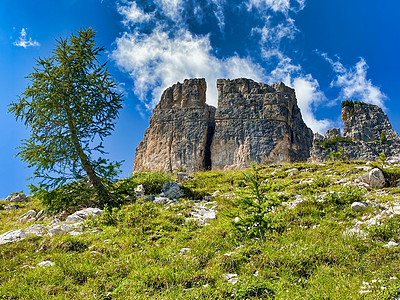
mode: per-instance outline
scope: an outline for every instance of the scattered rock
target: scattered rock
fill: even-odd
[[[343,232],[343,236],[347,237],[351,237],[353,236],[359,239],[366,239],[368,234],[360,229],[356,227],[349,229]]]
[[[5,210],[9,211],[19,209],[19,207],[17,205],[13,204],[7,204],[9,205],[5,205],[4,208]]]
[[[187,181],[192,179],[192,177],[191,177],[184,172],[178,172],[177,175],[177,181],[180,182]]]
[[[376,168],[374,168],[369,172],[357,178],[356,181],[364,183],[373,188],[383,188],[385,185],[385,178],[383,173],[380,169]]]
[[[351,208],[352,210],[357,212],[362,210],[366,208],[368,205],[367,203],[363,202],[353,202],[351,206]]]
[[[38,262],[37,267],[50,267],[55,265],[55,263],[51,261],[44,261],[39,263]]]
[[[202,226],[208,225],[210,221],[216,218],[216,209],[215,202],[209,202],[205,203],[196,203],[194,207],[194,211],[191,212],[192,215],[194,219],[195,220]],[[207,205],[214,205],[210,208],[208,208]]]
[[[174,198],[174,199],[179,198],[183,196],[183,191],[179,185],[175,182],[170,182],[172,183],[165,183],[162,189],[163,194],[161,195],[163,196],[171,199]]]
[[[13,230],[0,235],[0,245],[12,242],[15,242],[24,239],[26,236],[25,231],[22,229],[16,229],[18,230]]]
[[[237,274],[232,274],[226,273],[222,275],[224,276],[223,277],[227,280],[232,284],[236,284],[238,281]]]
[[[240,220],[240,218],[239,217],[235,217],[233,221],[234,223],[238,223]]]
[[[170,204],[175,202],[175,201],[170,199],[166,197],[158,196],[156,196],[153,202],[153,203],[165,205]]]
[[[139,198],[144,196],[145,194],[145,190],[142,184],[141,184],[137,186],[134,191],[135,191],[135,194],[136,198]]]
[[[183,256],[189,253],[192,249],[190,248],[182,248],[179,253],[182,257]]]
[[[5,201],[12,202],[28,202],[30,198],[23,193],[16,193],[8,196],[5,200]]]
[[[26,236],[32,236],[30,235],[37,236],[43,236],[46,232],[46,228],[43,226],[38,224],[34,224],[25,229],[25,232]]]
[[[57,236],[67,233],[66,232],[63,228],[60,227],[62,226],[56,226],[58,227],[53,227],[49,228],[47,233],[50,237]]]
[[[65,222],[70,224],[75,223],[81,222],[91,216],[101,215],[103,211],[104,210],[102,210],[98,208],[87,208],[76,212],[72,214],[67,217]]]
[[[388,243],[383,246],[384,247],[385,247],[389,248],[398,246],[399,244],[393,241],[389,241]]]
[[[155,200],[155,196],[153,195],[151,195],[147,197],[143,200],[146,201],[154,201]]]
[[[24,223],[30,220],[35,220],[36,212],[35,210],[30,210],[24,214],[20,216],[19,221],[20,222]]]

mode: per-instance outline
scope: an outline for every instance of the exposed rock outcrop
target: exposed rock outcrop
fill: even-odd
[[[150,119],[150,124],[146,131],[142,142],[138,145],[133,166],[133,171],[156,170],[171,172],[183,169],[189,172],[202,171],[211,167],[210,152],[210,144],[214,129],[214,120],[215,108],[206,104],[206,83],[205,79],[190,79],[180,83],[175,84],[171,87],[165,90],[158,105],[154,108],[153,113]]]
[[[255,82],[249,79],[240,78],[233,80],[217,79],[218,95],[218,106],[215,116],[215,132],[211,148],[212,169],[221,169],[242,168],[250,166],[250,162],[265,164],[299,161],[306,160],[309,156],[309,150],[312,144],[312,132],[305,124],[302,119],[295,95],[295,91],[281,83],[270,85]]]
[[[355,103],[352,105],[342,107],[342,117],[344,124],[342,137],[339,129],[333,129],[327,130],[325,137],[317,133],[314,136],[314,145],[311,151],[311,156],[310,160],[314,162],[323,161],[332,153],[338,153],[342,148],[341,157],[347,159],[354,159],[370,161],[375,161],[382,152],[386,157],[397,156],[400,154],[400,140],[397,133],[393,130],[387,116],[380,107],[371,104],[361,103]]]

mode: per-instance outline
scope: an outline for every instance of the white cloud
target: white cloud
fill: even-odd
[[[370,103],[377,105],[385,109],[384,102],[388,97],[380,90],[380,88],[374,85],[370,79],[367,79],[367,71],[369,67],[364,58],[360,58],[359,62],[354,66],[347,68],[339,61],[341,60],[334,61],[328,57],[327,53],[322,53],[321,56],[328,62],[329,62],[336,74],[336,78],[331,83],[331,87],[336,87],[340,88],[340,93],[337,100],[341,100],[341,101],[353,98],[353,99]]]
[[[138,7],[136,2],[132,2],[128,5],[118,5],[118,11],[124,18],[123,22],[125,26],[131,23],[133,24],[147,22],[152,18],[153,14],[149,14],[144,12],[141,8]]]
[[[177,21],[181,19],[181,12],[183,9],[184,0],[155,0],[155,3],[160,7],[164,14],[172,20]]]
[[[298,5],[294,6],[292,5],[290,0],[249,0],[247,6],[248,4],[248,8],[250,11],[253,7],[254,8],[261,10],[265,10],[270,9],[274,11],[275,12],[279,12],[288,15],[288,12],[291,11],[297,12],[305,8],[305,0],[297,0],[293,1]]]
[[[302,67],[299,65],[294,65],[289,57],[285,57],[281,52],[281,59],[277,66],[268,76],[268,82],[273,83],[281,81],[287,85],[295,89],[298,105],[301,111],[304,122],[315,132],[323,134],[325,133],[326,129],[331,128],[335,123],[328,119],[318,120],[315,116],[315,111],[319,105],[322,105],[328,102],[328,99],[320,89],[318,81],[310,74],[304,75],[302,72]]]
[[[210,0],[215,6],[216,8],[214,12],[214,14],[218,21],[218,25],[221,31],[223,31],[225,27],[225,22],[224,9],[225,1],[227,0]]]
[[[37,41],[33,40],[32,39],[30,36],[28,40],[27,37],[26,29],[22,28],[21,32],[19,37],[13,44],[18,47],[23,47],[23,48],[40,46],[40,45]]]
[[[111,55],[119,67],[128,72],[134,81],[135,88],[134,92],[146,105],[150,109],[156,105],[160,98],[162,91],[176,82],[187,78],[204,77],[208,81],[207,102],[213,105],[217,105],[217,92],[215,84],[217,78],[230,78],[245,77],[260,81],[263,76],[263,69],[249,58],[243,58],[236,55],[226,58],[220,59],[213,55],[210,41],[208,36],[196,36],[184,29],[179,30],[173,38],[159,26],[151,34],[147,35],[138,32],[125,34],[116,40],[117,47]],[[148,93],[152,94],[152,99],[148,100]]]

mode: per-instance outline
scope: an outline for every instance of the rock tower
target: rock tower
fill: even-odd
[[[275,163],[299,161],[307,160],[312,142],[312,132],[303,121],[297,103],[294,90],[281,83],[269,85],[242,78],[233,80],[218,79],[217,83],[218,93],[218,110],[206,104],[206,84],[205,79],[190,79],[176,84],[165,90],[158,105],[154,109],[143,139],[137,147],[132,171],[157,170],[172,172],[181,169],[191,172],[213,169],[221,169],[244,168],[249,166],[251,161],[257,163]]]

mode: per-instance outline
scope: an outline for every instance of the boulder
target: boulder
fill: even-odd
[[[384,187],[386,182],[385,179],[383,172],[378,168],[375,168],[370,171],[357,178],[356,181],[364,183],[373,188],[382,188]]]
[[[14,242],[24,239],[26,236],[25,231],[22,229],[19,229],[15,230],[9,231],[1,235],[0,236],[0,245],[3,244]]]
[[[142,184],[141,184],[137,186],[134,191],[135,191],[135,195],[137,198],[142,197],[144,196],[145,192],[145,190]]]
[[[101,215],[103,211],[101,209],[97,208],[87,208],[76,212],[72,214],[67,217],[65,222],[70,224],[75,223],[81,222],[91,216]]]
[[[46,228],[43,226],[39,224],[35,224],[26,228],[25,231],[26,236],[43,236],[46,232]]]
[[[356,211],[360,211],[364,209],[368,206],[368,204],[364,202],[353,202],[351,206],[351,208],[352,210],[358,212]]]
[[[5,200],[5,201],[12,202],[28,202],[30,198],[23,193],[16,193],[8,196]]]
[[[55,265],[55,263],[51,261],[44,261],[39,263],[38,262],[37,267],[50,267]]]
[[[36,211],[34,210],[30,210],[24,214],[20,216],[19,221],[22,222],[26,222],[30,220],[34,220],[36,215]]]
[[[160,196],[166,197],[172,199],[174,199],[179,198],[183,196],[183,191],[179,185],[175,182],[171,182],[169,183],[165,183],[162,189],[162,193]]]

